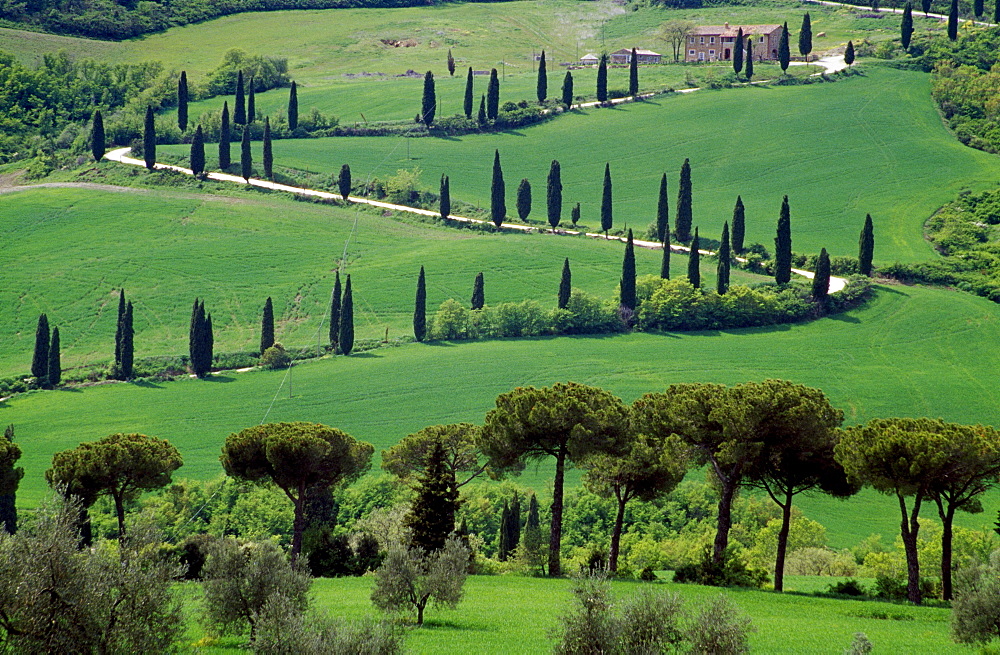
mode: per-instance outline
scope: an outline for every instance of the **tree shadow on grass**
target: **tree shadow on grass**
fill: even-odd
[[[843,312],[842,313],[830,314],[825,318],[837,321],[848,323],[856,324],[860,324],[862,321],[856,317]]]
[[[365,352],[353,353],[348,356],[353,359],[354,358],[380,358],[381,356],[372,351],[363,351]]]
[[[424,619],[424,622],[420,629],[432,629],[436,631],[441,630],[453,630],[467,632],[473,632],[477,631],[484,632],[490,630],[485,627],[476,627],[444,619],[436,618]]]
[[[163,385],[154,383],[147,380],[140,380],[132,383],[135,386],[145,388],[164,389]]]
[[[235,381],[235,377],[224,375],[211,375],[201,379],[204,381],[209,382],[223,383],[227,383]]]

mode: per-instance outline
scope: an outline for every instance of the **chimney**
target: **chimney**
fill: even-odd
[[[729,27],[729,23],[727,22],[725,22],[724,26],[728,31]]]

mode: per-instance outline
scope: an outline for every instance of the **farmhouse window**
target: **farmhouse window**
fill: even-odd
[[[694,49],[690,49],[688,52],[688,53],[690,56],[694,56],[696,52]]]
[[[713,44],[715,43],[715,37],[713,36],[714,37],[710,37],[710,43]]]
[[[714,57],[716,52],[714,49],[710,49],[709,51],[709,55],[710,57]]]
[[[700,43],[703,44],[704,44],[705,41],[703,36],[698,38],[700,38]]]

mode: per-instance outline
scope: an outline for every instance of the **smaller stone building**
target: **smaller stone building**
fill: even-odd
[[[636,56],[638,64],[657,64],[661,63],[661,54],[649,50],[636,48]],[[631,63],[631,49],[620,49],[610,54],[611,63],[616,64],[627,64]]]

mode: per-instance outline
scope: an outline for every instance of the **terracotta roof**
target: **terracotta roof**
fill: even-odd
[[[777,30],[782,29],[781,25],[732,25],[728,26],[699,26],[693,29],[690,35],[697,36],[717,36],[736,37],[739,28],[742,27],[744,35],[751,34],[759,35],[772,33]]]

